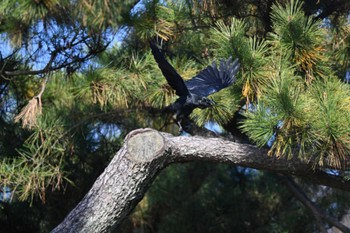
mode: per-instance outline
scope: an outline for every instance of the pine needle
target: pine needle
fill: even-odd
[[[45,78],[42,83],[42,86],[40,91],[38,95],[33,97],[28,103],[26,106],[22,108],[21,112],[14,118],[15,122],[20,122],[18,121],[22,120],[22,127],[25,128],[31,129],[35,127],[37,123],[37,118],[42,112],[42,104],[41,97],[44,91],[46,86],[47,78]]]

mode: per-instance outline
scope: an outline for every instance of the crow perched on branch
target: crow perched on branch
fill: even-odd
[[[181,77],[165,58],[157,46],[152,43],[150,43],[152,53],[162,73],[165,77],[170,86],[174,89],[179,98],[167,108],[174,113],[174,118],[179,126],[181,133],[182,129],[181,121],[190,115],[193,110],[197,107],[203,109],[213,106],[216,103],[207,97],[209,95],[219,91],[224,88],[232,84],[236,79],[236,73],[238,72],[240,65],[237,58],[232,62],[231,56],[227,61],[221,60],[219,68],[217,67],[216,62],[201,71],[194,77],[191,80],[185,81]]]

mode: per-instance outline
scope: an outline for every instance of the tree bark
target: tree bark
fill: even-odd
[[[318,177],[319,173],[312,169],[312,164],[296,159],[288,160],[267,156],[267,151],[249,144],[243,144],[216,138],[206,138],[181,136],[177,137],[151,129],[138,129],[128,134],[122,147],[117,153],[105,170],[96,181],[91,189],[81,201],[52,232],[90,233],[95,232],[109,232],[118,227],[125,218],[142,198],[158,172],[171,163],[199,160],[228,163],[252,168],[310,177],[316,180],[314,176]],[[333,183],[328,181],[332,178],[325,173],[321,173],[325,181],[345,190],[350,190],[349,182],[335,179]],[[322,184],[322,178],[317,181]]]

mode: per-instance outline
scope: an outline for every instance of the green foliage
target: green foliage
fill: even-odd
[[[247,27],[244,22],[233,18],[230,25],[225,25],[222,21],[218,21],[217,25],[212,31],[213,36],[212,37],[213,43],[220,47],[217,50],[221,56],[230,56],[234,55],[238,57],[242,63],[242,79],[239,81],[242,86],[242,95],[246,98],[247,102],[254,101],[261,91],[261,85],[263,85],[266,80],[266,71],[265,67],[269,61],[267,56],[269,53],[268,45],[265,40],[259,39],[256,37],[246,37]]]
[[[31,30],[31,24],[35,24],[42,19],[49,18],[53,15],[59,17],[58,14],[60,10],[67,10],[68,8],[67,1],[55,0],[35,1],[27,0],[15,1],[7,0],[3,0],[0,5],[0,13],[2,22],[0,26],[0,32],[7,32],[10,39],[14,46],[20,47],[22,43],[28,40],[30,35],[27,33]]]
[[[273,6],[271,16],[273,23],[273,32],[271,35],[271,43],[278,47],[281,47],[283,51],[289,54],[294,62],[299,65],[301,71],[305,72],[305,79],[306,83],[309,83],[317,77],[327,76],[326,67],[322,66],[328,59],[324,56],[324,44],[325,36],[320,21],[317,21],[310,17],[307,17],[302,10],[302,2],[298,0],[293,0],[284,6],[278,3]]]
[[[251,138],[261,146],[265,145],[270,140],[274,140],[269,154],[291,157],[297,155],[308,160],[312,157],[315,164],[323,165],[326,160],[336,167],[341,167],[349,153],[349,135],[346,127],[348,120],[348,104],[348,94],[345,88],[332,77],[327,77],[322,73],[315,74],[321,70],[325,71],[330,68],[322,62],[322,53],[315,53],[322,34],[319,23],[307,18],[301,10],[301,2],[292,2],[286,6],[277,4],[273,7],[272,15],[275,37],[270,39],[268,43],[279,44],[271,55],[267,74],[268,80],[258,86],[262,89],[259,101],[259,105],[247,114],[247,121],[243,123],[242,128]],[[305,60],[301,61],[296,57],[305,55]],[[323,81],[312,82],[312,80],[322,77]],[[328,89],[330,84],[334,85],[332,89]],[[300,73],[300,66],[304,72]],[[336,87],[334,83],[339,83]]]
[[[253,107],[253,111],[247,111],[244,115],[248,118],[241,127],[242,131],[248,135],[257,145],[262,146],[268,145],[268,142],[273,139],[274,133],[280,119],[274,114],[276,113],[271,113],[271,110],[267,108],[263,104],[259,103]]]
[[[325,161],[329,161],[333,165],[337,167],[345,166],[344,162],[350,154],[350,129],[344,126],[349,125],[350,121],[349,115],[350,113],[350,91],[349,86],[331,77],[330,79],[323,82],[317,82],[317,84],[310,88],[307,94],[310,104],[307,108],[306,111],[310,125],[310,129],[315,136],[314,141],[317,145],[318,151],[313,151],[319,159],[319,164],[322,165]]]
[[[335,19],[337,27],[329,27],[327,33],[330,37],[328,44],[328,52],[332,58],[328,61],[332,64],[332,68],[336,71],[337,75],[341,76],[345,76],[349,66],[350,52],[349,46],[350,40],[350,20],[348,17],[344,17],[340,16]]]
[[[245,35],[247,28],[246,24],[238,19],[232,18],[232,19],[229,25],[227,25],[222,21],[218,21],[213,29],[211,37],[212,41],[219,47],[218,51],[220,55],[225,57],[230,56],[235,53],[239,53],[240,56],[246,52],[248,48],[247,39]]]
[[[140,80],[136,77],[130,77],[121,70],[109,70],[106,68],[91,71],[87,74],[87,78],[91,80],[96,80],[91,82],[91,86],[93,97],[93,102],[99,104],[102,108],[108,105],[117,107],[122,108],[127,108],[131,102],[136,102],[132,100],[137,99],[137,93],[140,93]],[[130,99],[131,95],[136,99]]]
[[[184,27],[189,25],[187,18],[189,13],[188,8],[180,1],[166,1],[165,4],[157,4],[158,1],[145,1],[143,5],[145,9],[140,10],[131,17],[131,19],[135,33],[138,39],[145,40],[155,37],[157,37],[165,41],[172,39],[176,39],[180,31],[182,31]]]
[[[19,156],[15,159],[8,159],[2,160],[0,164],[1,173],[1,186],[10,188],[12,190],[14,197],[22,201],[28,199],[32,201],[37,194],[44,203],[46,199],[45,194],[47,188],[60,189],[63,184],[63,180],[67,180],[61,167],[63,157],[66,151],[67,141],[65,141],[64,134],[60,121],[50,122],[46,119],[41,119],[40,123],[37,126],[39,131],[35,131],[25,142],[22,148],[18,150]]]
[[[129,13],[129,10],[139,1],[131,0],[120,1],[110,0],[99,1],[89,0],[78,0],[77,3],[77,7],[74,13],[79,16],[83,24],[91,27],[95,29],[105,29],[111,26],[117,27],[120,22],[124,21]]]

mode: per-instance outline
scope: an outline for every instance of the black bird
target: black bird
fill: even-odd
[[[221,60],[219,68],[217,66],[215,61],[209,66],[200,72],[194,77],[191,80],[185,81],[181,77],[165,58],[157,46],[152,43],[150,43],[152,53],[162,73],[171,87],[175,90],[175,92],[179,97],[175,102],[168,107],[175,114],[174,117],[180,128],[180,132],[182,131],[181,120],[189,116],[194,109],[198,107],[204,109],[213,106],[215,102],[206,97],[232,84],[236,79],[236,73],[238,72],[240,65],[237,58],[232,63],[232,58],[227,59],[227,61]]]

